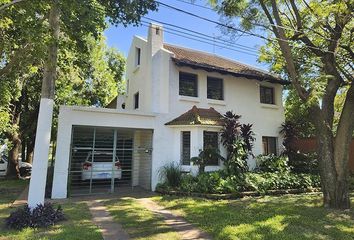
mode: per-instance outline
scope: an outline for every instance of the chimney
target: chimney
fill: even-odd
[[[163,47],[163,26],[155,23],[150,23],[148,35],[148,43],[150,44],[151,50],[151,56],[154,56],[157,51]]]

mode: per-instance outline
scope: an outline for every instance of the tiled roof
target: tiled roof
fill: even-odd
[[[217,111],[213,108],[211,107],[208,109],[202,108],[198,108],[194,105],[190,110],[169,122],[164,125],[211,125],[222,126],[222,115]]]
[[[223,74],[229,74],[238,77],[245,77],[251,79],[255,79],[261,81],[266,81],[274,83],[289,84],[289,82],[282,79],[278,76],[262,70],[234,61],[215,55],[203,52],[185,48],[168,44],[164,44],[165,49],[170,51],[175,54],[172,58],[176,65],[181,66],[186,66],[191,67],[197,69],[202,69],[210,72],[214,71]]]

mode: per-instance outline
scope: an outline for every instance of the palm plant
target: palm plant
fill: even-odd
[[[220,154],[219,149],[210,147],[208,147],[203,150],[201,150],[198,156],[194,157],[191,158],[191,162],[198,166],[199,172],[200,173],[204,173],[205,171],[205,167],[206,167],[208,163],[212,162],[214,160],[220,160],[224,161],[225,160]]]

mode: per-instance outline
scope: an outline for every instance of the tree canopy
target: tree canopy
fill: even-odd
[[[318,140],[318,150],[320,161],[320,170],[325,206],[336,208],[348,208],[350,204],[348,192],[348,173],[349,147],[354,128],[354,64],[353,44],[354,32],[354,20],[353,15],[354,1],[285,0],[209,0],[215,8],[230,24],[225,28],[234,35],[238,30],[233,26],[240,25],[245,33],[265,39],[265,45],[261,50],[260,61],[269,62],[272,71],[277,73],[292,83],[291,88],[290,99],[296,99],[293,105],[303,112],[307,113],[314,127],[316,136]],[[231,22],[236,18],[239,22],[235,24]]]

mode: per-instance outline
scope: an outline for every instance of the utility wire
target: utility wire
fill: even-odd
[[[242,49],[234,48],[232,44],[225,44],[224,42],[220,41],[216,41],[212,39],[207,38],[181,31],[174,29],[164,27],[164,31],[166,32],[180,36],[189,38],[192,37],[197,41],[202,40],[203,43],[207,43],[204,41],[207,41],[209,45],[217,46],[221,48],[225,48],[231,50],[240,52],[252,55],[253,56],[258,56],[256,51],[255,50],[251,51],[248,49]],[[149,22],[141,21],[144,23],[149,25]],[[183,35],[183,36],[181,35],[182,33]]]
[[[165,26],[170,26],[174,28],[181,29],[181,30],[196,34],[204,37],[209,38],[209,40],[217,41],[223,44],[227,43],[231,46],[239,46],[237,47],[244,49],[242,50],[252,51],[256,53],[258,53],[258,51],[251,47],[235,43],[235,42],[221,38],[217,38],[217,40],[216,40],[214,36],[207,35],[207,34],[196,31],[191,29],[185,28],[180,26],[165,22],[154,19],[147,17],[142,17],[145,19],[162,24]],[[148,23],[149,25],[149,21],[144,23]],[[170,29],[172,30],[171,27]]]
[[[214,24],[224,27],[231,30],[247,34],[260,38],[264,40],[271,41],[273,42],[278,40],[281,41],[286,42],[290,44],[292,44],[292,42],[288,40],[277,38],[275,37],[274,39],[268,38],[258,34],[243,30],[239,28],[234,27],[226,24],[221,23],[217,21],[209,19],[205,17],[200,16],[191,12],[186,11],[182,9],[166,4],[159,1],[155,1],[159,4],[163,6],[174,10],[191,16],[198,18],[202,20],[207,21]],[[334,54],[334,52],[330,51],[323,51],[323,49],[317,47],[307,46],[309,48],[319,50],[323,52],[326,52]]]
[[[236,52],[237,52],[250,55],[256,57],[258,57],[258,55],[256,54],[233,48],[228,46],[217,44],[214,43],[209,40],[201,40],[198,36],[197,38],[193,37],[190,37],[188,33],[188,35],[186,35],[187,33],[182,34],[178,33],[176,33],[174,29],[174,31],[166,30],[164,30],[165,33],[168,33],[177,36],[192,40],[203,43],[226,49]],[[141,23],[141,25],[147,27],[147,28],[151,27],[151,26],[145,23]],[[156,28],[152,26],[154,29],[158,29]]]
[[[216,9],[198,4],[193,3],[189,1],[183,0],[175,0],[177,1],[194,6],[196,6],[202,8],[207,9],[214,12],[216,11]],[[284,26],[280,26],[275,24],[267,23],[271,26],[273,26],[277,28],[281,28],[287,30],[293,31],[298,33],[305,34],[303,31],[300,31],[296,29],[289,27]],[[270,29],[268,27],[262,24],[250,21],[252,24],[266,29]],[[313,32],[325,39],[330,41],[334,41],[335,40],[326,37],[319,33],[315,32]],[[307,28],[308,30],[312,30],[313,29]]]

